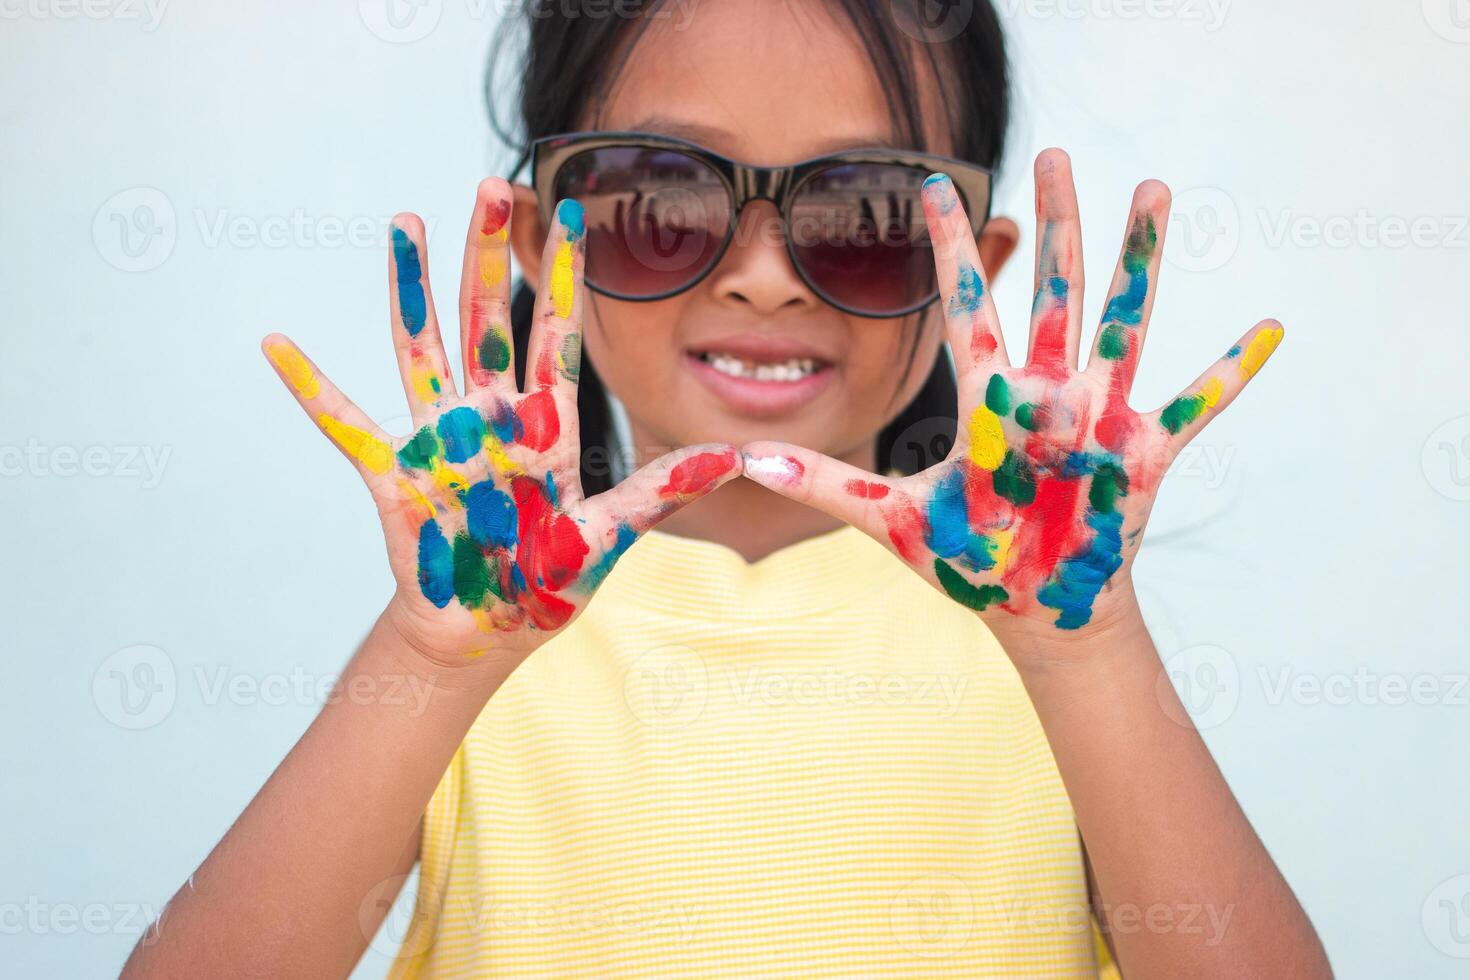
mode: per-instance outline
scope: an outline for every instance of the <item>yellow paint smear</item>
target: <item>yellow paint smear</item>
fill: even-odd
[[[268,346],[267,351],[268,356],[299,396],[306,399],[315,398],[320,392],[320,384],[310,364],[302,354],[292,346],[287,344],[277,343]]]
[[[370,471],[379,474],[387,473],[394,464],[394,454],[391,446],[370,433],[326,414],[318,416],[318,423],[323,430],[336,444]]]
[[[1278,346],[1284,335],[1284,328],[1265,328],[1253,338],[1242,355],[1239,367],[1242,376],[1248,379],[1253,377]]]
[[[1004,572],[1010,555],[1010,551],[1014,535],[1014,529],[1008,528],[992,532],[989,536],[994,545],[993,555],[995,562],[994,568],[990,570],[990,574],[999,575]]]
[[[521,467],[509,458],[499,440],[487,432],[482,445],[483,450],[498,475],[506,479],[524,472]]]
[[[479,253],[479,274],[482,284],[488,287],[494,286],[500,283],[504,277],[505,271],[505,264],[502,249],[485,249]]]
[[[415,392],[425,402],[432,405],[438,404],[442,397],[442,382],[439,382],[439,391],[435,387],[435,383],[440,380],[433,368],[426,364],[420,362],[413,365],[411,371],[411,379]]]
[[[437,516],[437,510],[431,501],[411,481],[400,479],[397,484],[405,497],[418,505],[423,512],[424,517],[431,519]]]
[[[1200,391],[1197,397],[1201,400],[1204,410],[1209,410],[1217,404],[1223,392],[1223,384],[1219,378],[1211,378]]]
[[[988,406],[981,404],[976,408],[971,417],[969,425],[969,458],[979,467],[988,471],[993,471],[999,467],[1005,456],[1006,446],[1001,420]]]
[[[551,289],[554,311],[557,317],[564,319],[569,317],[572,310],[574,285],[573,266],[573,250],[570,242],[564,240],[556,250],[551,276]]]

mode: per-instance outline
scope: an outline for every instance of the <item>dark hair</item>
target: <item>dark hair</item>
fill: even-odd
[[[924,50],[935,78],[948,80],[941,93],[958,93],[963,104],[943,105],[953,130],[950,155],[999,170],[1010,111],[1008,71],[1002,30],[990,0],[957,3],[948,9],[964,15],[957,25],[950,18],[939,28],[924,28],[920,10],[927,0],[831,0],[858,33],[872,62],[899,134],[916,149],[926,150],[912,50]],[[589,99],[608,91],[662,0],[621,0],[610,13],[603,0],[571,0],[577,6],[598,3],[598,11],[568,11],[567,0],[528,0],[522,11],[525,37],[522,62],[512,70],[520,80],[520,126],[504,127],[496,116],[493,92],[502,88],[496,64],[514,32],[503,31],[492,50],[486,78],[486,98],[492,129],[521,154],[511,176],[525,164],[532,139],[575,129]],[[913,473],[939,460],[955,438],[957,391],[952,370],[942,347],[920,392],[879,435],[876,448],[879,472]],[[612,417],[604,386],[589,358],[582,358],[578,396],[583,486],[589,496],[609,488],[613,481],[607,465],[589,466],[589,460],[610,461],[614,439]],[[533,288],[522,279],[514,291],[510,312],[518,382],[524,383],[534,300]],[[920,337],[914,328],[909,362]]]

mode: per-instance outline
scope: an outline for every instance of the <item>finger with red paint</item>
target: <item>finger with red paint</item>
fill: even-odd
[[[1070,159],[1064,151],[1055,148],[1042,151],[1035,163],[1037,232],[1036,249],[1036,274],[1027,363],[1032,369],[1062,377],[1078,367],[1084,284],[1081,229]]]
[[[390,325],[401,378],[409,403],[411,416],[417,425],[443,405],[454,401],[457,395],[440,334],[429,283],[425,226],[417,215],[405,212],[395,216],[391,224],[389,259]]]
[[[1002,331],[973,233],[961,201],[950,178],[943,174],[933,174],[924,183],[921,198],[932,243],[937,275],[942,288],[941,309],[960,387],[964,388],[967,380],[978,366],[1008,363]]]
[[[510,259],[509,238],[512,204],[512,193],[509,183],[499,176],[482,180],[477,190],[475,209],[469,224],[461,278],[459,303],[461,347],[465,390],[494,387],[502,394],[513,394],[516,390],[513,370],[514,352],[510,323]]]

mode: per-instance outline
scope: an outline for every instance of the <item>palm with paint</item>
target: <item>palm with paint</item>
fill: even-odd
[[[481,182],[466,244],[460,294],[460,322],[466,393],[458,396],[441,339],[428,282],[423,222],[411,214],[394,218],[390,264],[391,330],[415,431],[401,439],[388,435],[341,393],[289,339],[276,333],[263,340],[263,349],[308,414],[357,467],[378,506],[397,590],[390,611],[407,638],[436,661],[451,665],[490,650],[525,653],[568,624],[626,548],[664,516],[740,473],[739,455],[731,445],[696,446],[666,454],[601,496],[581,496],[576,391],[581,344],[584,253],[582,211],[574,200],[561,201],[546,240],[530,344],[525,395],[517,392],[509,320],[509,248],[510,186],[499,178]]]
[[[925,185],[923,199],[934,250],[948,339],[956,365],[960,407],[956,443],[945,461],[909,478],[878,477],[809,450],[771,441],[746,446],[746,475],[788,496],[808,502],[878,538],[948,595],[994,622],[1011,615],[1067,631],[1102,622],[1139,546],[1161,476],[1180,449],[1237,395],[1279,343],[1283,330],[1274,320],[1260,323],[1180,396],[1147,415],[1136,412],[1127,404],[1153,300],[1169,206],[1167,187],[1147,181],[1135,193],[1129,229],[1088,367],[1078,370],[1083,281],[1077,201],[1066,154],[1050,150],[1037,160],[1038,270],[1026,365],[1011,366],[968,221],[949,178],[934,174]]]

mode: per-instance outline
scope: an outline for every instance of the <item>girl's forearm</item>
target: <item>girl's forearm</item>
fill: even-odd
[[[346,976],[360,957],[416,855],[419,821],[432,793],[468,728],[509,671],[498,667],[438,669],[407,644],[386,615],[379,618],[342,676],[338,691],[210,855],[173,899],[126,964],[122,978],[243,975],[282,977]]]
[[[1252,828],[1169,682],[1160,683],[1163,666],[1133,601],[1125,614],[1086,637],[1062,638],[1035,633],[999,637],[1014,657],[1019,644],[1026,655],[1016,658],[1070,798],[1096,880],[1099,919],[1108,930],[1123,973],[1130,980],[1153,977],[1332,976],[1324,950],[1308,918]]]

